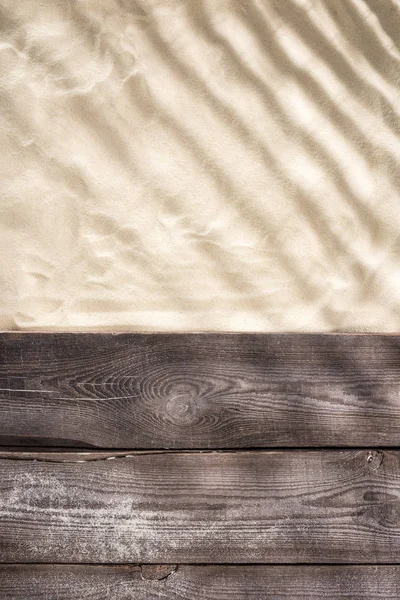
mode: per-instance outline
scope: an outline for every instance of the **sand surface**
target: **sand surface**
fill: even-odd
[[[0,0],[0,180],[0,330],[66,330],[397,331],[400,327],[400,0]]]

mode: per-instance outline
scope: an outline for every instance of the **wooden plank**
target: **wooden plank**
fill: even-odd
[[[0,335],[0,445],[23,445],[114,448],[184,448],[189,449],[297,446],[398,446],[400,437],[400,335],[225,334],[30,334],[9,333]]]
[[[284,451],[134,454],[128,457],[94,459],[92,454],[68,453],[68,462],[48,462],[46,453],[39,460],[19,460],[17,454],[0,460],[0,562],[148,563],[400,563],[400,452],[356,451],[311,451]]]
[[[395,566],[247,566],[194,566],[184,565],[177,568],[142,566],[105,567],[93,566],[7,565],[0,568],[0,593],[2,600],[90,600],[158,600],[163,597],[172,600],[246,600],[351,600],[397,600],[400,596],[400,568]]]

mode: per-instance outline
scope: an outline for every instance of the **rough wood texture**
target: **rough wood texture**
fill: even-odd
[[[400,336],[377,335],[205,334],[9,334],[0,334],[0,444],[118,448],[231,448],[285,446],[398,446],[400,438]]]
[[[46,454],[38,461],[4,458],[0,460],[0,562],[153,563],[270,563],[308,562],[313,563],[400,563],[400,453],[365,451],[261,451],[261,452],[145,454],[93,461],[91,456],[69,454],[70,462],[46,462]]]
[[[400,568],[395,566],[364,567],[356,566],[321,566],[317,567],[291,566],[180,566],[176,568],[143,566],[115,567],[81,566],[30,566],[0,566],[0,593],[2,600],[123,600],[201,600],[251,600],[397,600],[400,596]]]

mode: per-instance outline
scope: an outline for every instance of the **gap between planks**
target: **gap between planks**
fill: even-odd
[[[79,449],[48,448],[30,449],[21,447],[13,448],[0,448],[0,460],[28,461],[37,462],[62,463],[80,463],[104,461],[127,459],[139,456],[164,455],[194,455],[198,454],[205,455],[238,454],[275,454],[285,452],[293,454],[343,452],[344,455],[356,452],[365,453],[367,462],[371,462],[376,457],[380,458],[379,465],[383,461],[385,451],[400,451],[400,447],[388,447],[380,446],[371,448],[359,447],[327,447],[295,448],[287,447],[273,448],[206,450],[134,450],[130,451],[122,450],[103,450],[99,449],[87,451]]]

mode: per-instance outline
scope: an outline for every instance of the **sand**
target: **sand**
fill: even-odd
[[[123,0],[0,0],[0,76],[1,200],[0,223],[0,330],[270,331],[398,331],[400,320],[400,169],[400,4],[399,0]]]

